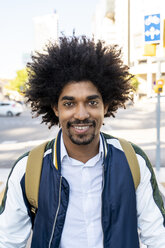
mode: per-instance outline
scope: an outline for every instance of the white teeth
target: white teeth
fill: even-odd
[[[88,126],[75,126],[75,129],[82,130],[84,130],[90,127]]]

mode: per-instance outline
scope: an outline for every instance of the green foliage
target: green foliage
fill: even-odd
[[[8,88],[10,88],[12,90],[18,91],[20,93],[24,92],[25,88],[25,82],[27,81],[28,77],[27,69],[25,68],[16,72],[17,76],[16,75],[15,79],[11,80],[9,85]]]
[[[138,88],[140,83],[135,75],[131,80],[131,85],[132,85],[135,92],[139,91],[138,90]]]

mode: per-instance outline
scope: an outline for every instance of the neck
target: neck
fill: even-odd
[[[84,163],[85,163],[90,159],[98,154],[99,150],[99,136],[93,140],[90,144],[86,145],[77,145],[75,144],[70,141],[68,142],[64,141],[65,146],[69,156]]]

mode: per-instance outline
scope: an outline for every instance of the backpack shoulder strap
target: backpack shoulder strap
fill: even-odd
[[[130,142],[126,141],[125,139],[119,138],[117,139],[119,140],[124,152],[128,162],[132,175],[135,187],[136,190],[140,182],[140,171],[139,164],[137,159],[136,154]]]
[[[25,188],[26,196],[28,200],[32,207],[31,211],[34,212],[38,207],[38,195],[39,191],[40,179],[42,168],[42,164],[45,148],[48,142],[49,141],[47,141],[36,147],[31,150],[28,156],[27,167],[26,165],[25,182]]]

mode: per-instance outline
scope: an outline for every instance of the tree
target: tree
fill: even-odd
[[[138,90],[139,85],[140,83],[135,75],[131,80],[131,84],[133,87],[135,92],[139,91]]]
[[[8,88],[10,88],[12,90],[19,91],[17,92],[22,93],[25,89],[25,84],[28,78],[28,76],[27,69],[25,68],[16,72],[17,76],[16,75],[15,79],[11,80],[9,85]]]

